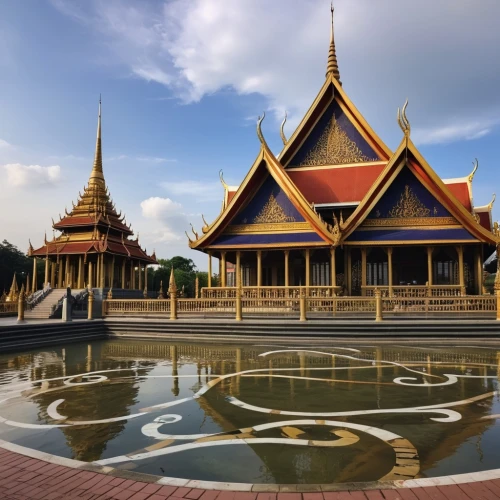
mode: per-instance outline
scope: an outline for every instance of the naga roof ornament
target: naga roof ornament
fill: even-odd
[[[477,157],[473,163],[472,161],[473,165],[473,170],[469,176],[468,177],[468,181],[471,182],[472,182],[475,174],[478,168],[478,160]]]
[[[284,127],[286,123],[287,119],[287,113],[285,110],[285,115],[283,120],[281,124],[280,131],[281,138],[284,145],[288,144],[286,143],[288,142],[284,132]]]
[[[409,120],[407,118],[406,113],[406,109],[408,105],[408,99],[406,99],[401,111],[399,107],[398,106],[397,115],[397,120],[400,127],[403,132],[407,138],[409,138],[411,133],[411,128]]]
[[[261,144],[265,144],[266,142],[262,132],[261,125],[262,122],[265,118],[265,112],[264,110],[262,117],[260,116],[258,117],[257,124],[257,135],[261,143]]]

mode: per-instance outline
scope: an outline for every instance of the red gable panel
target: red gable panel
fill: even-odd
[[[479,217],[480,221],[480,225],[482,226],[489,231],[493,230],[492,229],[491,227],[490,216],[490,212],[488,211],[481,211],[476,213]]]
[[[466,180],[462,182],[450,183],[445,183],[447,187],[466,209],[470,212],[472,211],[471,201],[469,191],[468,184]]]
[[[300,169],[290,169],[286,171],[297,187],[308,201],[316,204],[360,202],[372,186],[379,175],[385,167],[385,163],[374,164],[354,166],[340,168],[310,169],[312,170]]]

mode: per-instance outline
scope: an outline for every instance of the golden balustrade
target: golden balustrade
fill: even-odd
[[[363,295],[367,297],[374,297],[376,288],[381,291],[382,297],[405,297],[409,298],[432,297],[441,297],[460,296],[464,295],[461,285],[434,285],[430,286],[426,285],[412,285],[408,286],[363,286],[361,287]]]
[[[491,295],[481,296],[405,297],[399,296],[381,297],[378,317],[394,317],[408,315],[434,315],[438,317],[446,314],[459,317],[469,315],[495,317],[497,306],[496,297]],[[359,315],[367,319],[375,319],[376,307],[376,296],[357,297],[320,296],[305,298],[307,315],[312,317],[316,314],[321,316],[337,317]],[[257,297],[245,296],[241,299],[243,316],[250,314],[255,315],[277,315],[298,317],[300,309],[300,297]],[[145,299],[108,299],[103,302],[103,315],[108,316],[170,314],[171,300]],[[176,300],[180,316],[221,314],[228,317],[234,316],[236,311],[236,297],[231,297],[217,298],[182,299]],[[14,314],[17,310],[17,304],[0,304],[0,312],[2,306],[11,307]]]
[[[496,311],[496,296],[462,296],[460,297],[430,297],[418,298],[386,297],[382,299],[383,309],[384,313],[402,314],[415,313],[429,313],[433,314],[452,313],[463,313],[478,314],[490,313],[494,314]]]
[[[245,298],[299,298],[302,290],[310,297],[331,297],[340,293],[342,288],[339,286],[311,286],[307,287],[293,286],[263,286],[259,287],[255,286],[246,286],[242,288],[242,297]],[[232,298],[236,297],[237,287],[205,287],[201,289],[201,298]]]
[[[0,302],[0,316],[12,316],[17,315],[18,311],[18,300],[11,302]]]

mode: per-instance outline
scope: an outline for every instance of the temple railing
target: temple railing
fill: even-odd
[[[361,287],[363,295],[369,297],[374,297],[376,289],[380,290],[382,297],[400,297],[413,298],[434,297],[465,296],[465,290],[459,285],[434,285],[430,286],[426,285],[411,285],[409,286],[363,286]]]
[[[170,307],[171,303],[170,300],[146,299],[108,299],[103,301],[103,316],[110,316],[134,314],[168,313],[170,313]]]
[[[284,286],[263,286],[259,287],[255,286],[246,286],[242,288],[242,298],[299,298],[302,292],[311,297],[330,297],[337,295],[341,292],[341,287],[323,286],[311,286],[307,287],[291,286],[286,287]],[[201,289],[201,298],[232,298],[236,297],[237,291],[237,287],[205,287]]]
[[[394,315],[401,315],[411,313],[435,313],[439,314],[446,313],[469,313],[474,314],[491,313],[495,313],[497,309],[497,298],[494,296],[464,296],[462,297],[436,297],[414,298],[402,298],[398,297],[386,298],[382,298],[382,309],[383,313],[390,313]]]
[[[13,301],[15,302],[0,302],[0,316],[12,316],[17,314],[18,312],[18,301]]]
[[[280,316],[286,317],[299,316],[301,300],[305,311],[309,317],[360,317],[366,319],[394,318],[403,316],[424,317],[428,316],[441,317],[449,316],[454,318],[470,316],[475,317],[482,316],[493,319],[500,316],[497,312],[497,302],[500,297],[488,295],[478,296],[420,297],[383,297],[380,295],[372,297],[288,297],[278,298],[256,297],[243,297],[187,299],[177,299],[177,310],[180,317],[186,317],[200,315],[217,315],[232,318],[236,315],[238,301],[241,300],[241,310],[243,315]],[[108,299],[103,301],[103,316],[121,316],[134,315],[141,316],[170,314],[172,300],[146,299]]]

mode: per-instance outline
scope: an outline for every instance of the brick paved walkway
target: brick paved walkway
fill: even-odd
[[[7,500],[43,499],[52,500],[61,499],[114,500],[182,500],[343,500],[485,500],[500,499],[500,480],[492,480],[469,483],[428,487],[379,490],[347,491],[305,493],[268,493],[221,491],[185,488],[187,487],[164,486],[153,483],[144,482],[57,465],[6,450],[0,448],[0,498]]]

